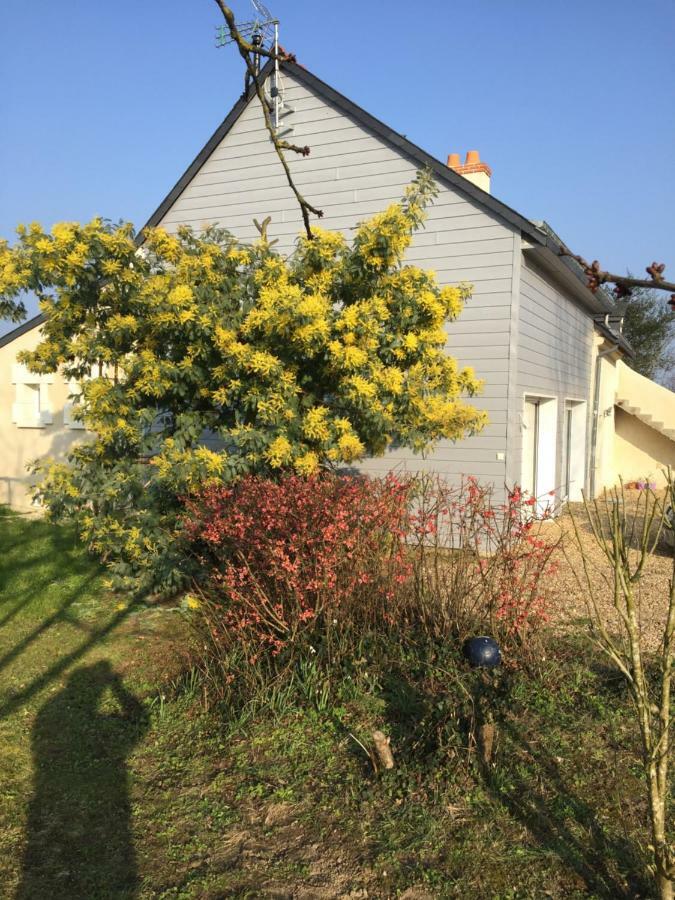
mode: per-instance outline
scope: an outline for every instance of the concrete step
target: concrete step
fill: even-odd
[[[655,419],[653,415],[644,411],[639,407],[632,404],[626,399],[619,398],[616,402],[623,410],[639,419],[650,427],[658,431],[674,441],[675,439],[675,429],[666,428],[665,423]]]

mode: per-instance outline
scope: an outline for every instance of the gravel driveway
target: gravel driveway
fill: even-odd
[[[565,512],[553,522],[542,523],[542,536],[549,540],[561,540],[561,546],[557,553],[559,568],[551,588],[550,614],[553,622],[565,627],[583,627],[588,617],[587,601],[589,590],[582,561],[582,548],[585,556],[592,588],[599,608],[611,631],[616,631],[620,621],[612,602],[612,569],[592,533],[582,504],[572,504],[570,510]],[[637,590],[640,603],[641,626],[646,648],[656,649],[662,636],[669,593],[669,583],[673,576],[674,566],[673,549],[662,535],[654,552],[648,560],[637,583]],[[635,523],[635,543],[644,518],[644,498],[638,498],[638,492],[626,490],[626,515],[629,529]],[[571,516],[576,519],[581,547],[575,536]],[[597,505],[602,514],[607,509],[602,499]],[[633,551],[630,558],[634,564],[637,559],[637,552]],[[663,500],[664,491],[659,498]]]

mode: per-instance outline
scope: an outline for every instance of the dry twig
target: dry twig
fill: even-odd
[[[390,744],[390,738],[386,737],[382,731],[375,731],[372,736],[378,757],[384,769],[394,769],[394,760]]]
[[[255,91],[262,108],[266,128],[285,173],[289,185],[299,205],[308,239],[313,239],[310,221],[310,214],[322,217],[323,211],[315,207],[305,199],[295,184],[287,161],[284,154],[284,150],[290,151],[302,156],[308,156],[310,152],[309,146],[299,146],[280,139],[278,136],[270,115],[270,109],[258,76],[257,69],[252,57],[255,53],[271,59],[290,60],[295,59],[284,51],[277,54],[265,50],[246,41],[238,30],[233,11],[221,0],[215,0],[226,21],[230,35],[236,45],[247,68],[247,72],[255,87]]]

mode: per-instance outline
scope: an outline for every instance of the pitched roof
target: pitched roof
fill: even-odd
[[[479,188],[416,145],[403,135],[395,131],[341,94],[300,65],[289,62],[281,62],[281,68],[285,72],[383,140],[414,161],[421,167],[428,167],[439,180],[446,183],[515,226],[532,239],[542,242],[548,237],[545,232],[519,213]],[[255,94],[255,87],[251,84],[247,93],[243,94],[200,152],[151,216],[144,227],[153,227],[157,225],[217,146],[228,134]],[[272,64],[269,60],[259,75],[262,82],[272,71]]]
[[[533,243],[555,255],[561,263],[556,267],[560,270],[568,269],[583,286],[585,290],[576,293],[593,314],[602,314],[612,310],[604,298],[593,294],[586,288],[586,280],[574,260],[558,255],[563,244],[551,229],[535,223],[493,196],[484,191],[412,142],[405,136],[397,132],[340,93],[302,66],[291,62],[281,62],[281,68],[295,79],[416,163],[419,167],[428,167],[439,180],[514,226]],[[156,226],[162,219],[208,158],[233,127],[255,94],[255,87],[250,85],[248,91],[242,95],[199,153],[145,224],[144,228]],[[271,60],[261,70],[261,80],[266,79],[274,67]]]
[[[291,62],[281,62],[282,70],[353,119],[421,167],[428,167],[436,178],[518,229],[549,261],[549,268],[575,288],[573,292],[593,315],[603,315],[613,310],[605,298],[588,290],[585,277],[574,260],[560,255],[562,244],[553,231],[543,223],[537,224],[493,196],[482,190],[416,145],[405,136],[397,132],[337,91],[302,66]],[[241,95],[228,114],[147,221],[137,236],[137,243],[142,243],[145,229],[156,226],[165,215],[220,143],[228,134],[255,95],[255,86],[251,84],[246,92]],[[39,315],[0,338],[0,347],[41,323],[45,317]],[[269,60],[260,73],[261,79],[268,78],[274,64]]]
[[[45,319],[44,314],[38,314],[38,315],[21,324],[4,335],[0,336],[0,349],[22,335],[30,331],[34,328],[39,326]]]

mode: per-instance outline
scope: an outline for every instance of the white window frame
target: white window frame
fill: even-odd
[[[16,362],[12,367],[12,382],[15,386],[15,401],[12,405],[12,421],[18,428],[43,428],[53,423],[53,414],[50,401],[49,388],[54,382],[54,377],[53,373],[41,375],[29,372],[25,365]],[[33,389],[37,397],[37,405],[26,399],[26,392],[22,388]]]
[[[70,398],[74,396],[80,397],[82,393],[81,383],[75,379],[71,379],[68,383],[68,387],[69,397],[64,405],[63,416],[64,427],[74,430],[85,430],[84,423],[73,418],[73,410],[75,406],[80,405],[79,401]]]

